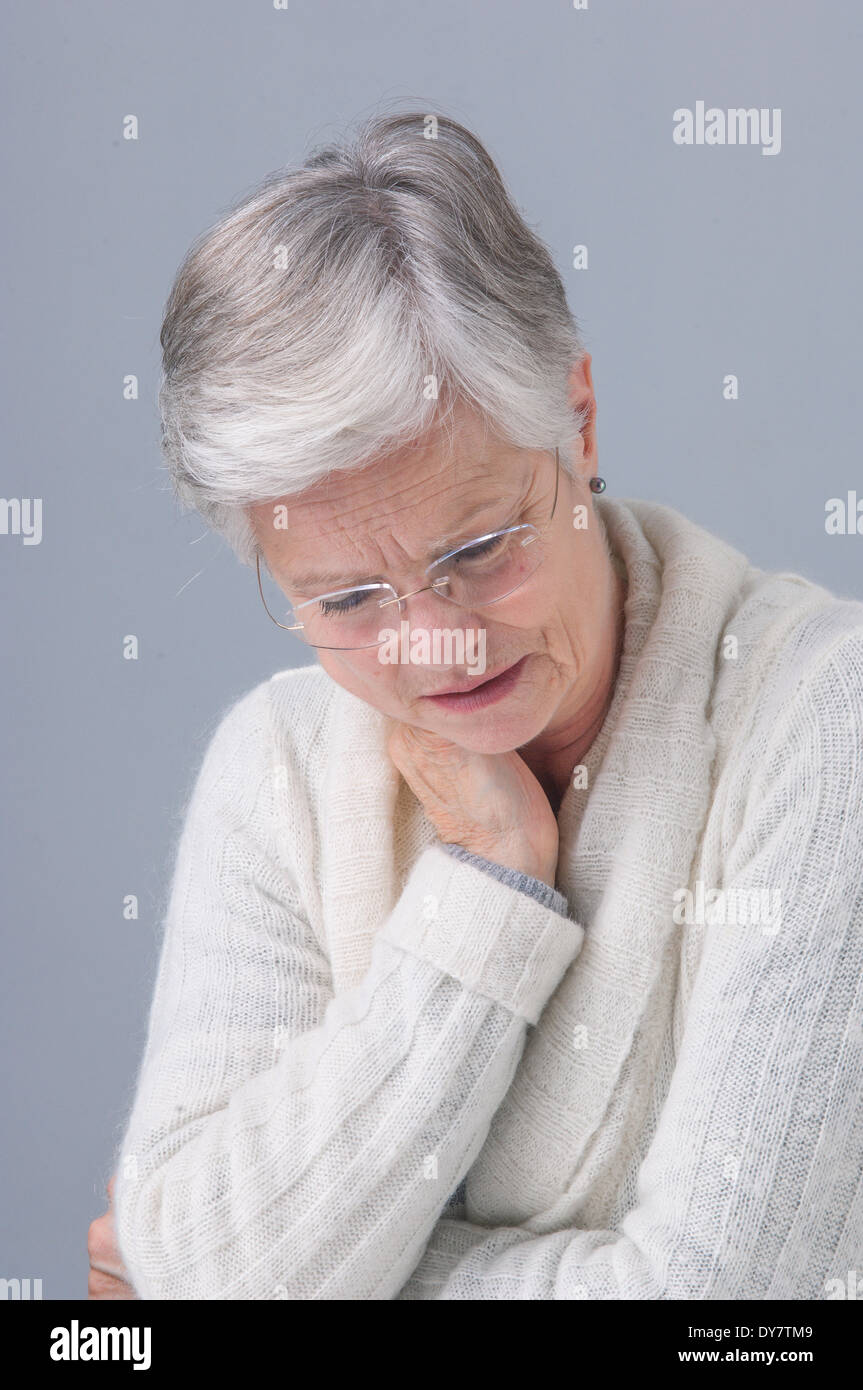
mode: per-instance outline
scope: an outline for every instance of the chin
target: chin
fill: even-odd
[[[448,739],[466,751],[484,754],[498,754],[517,750],[538,737],[548,722],[550,715],[541,715],[522,712],[508,716],[493,717],[490,711],[479,711],[471,715],[458,718],[443,718],[438,721],[433,731]]]

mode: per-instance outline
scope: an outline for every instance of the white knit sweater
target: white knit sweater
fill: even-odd
[[[711,535],[664,506],[601,498],[598,505],[629,581],[624,652],[611,710],[586,759],[588,787],[570,786],[561,808],[558,880],[573,919],[446,850],[386,754],[387,719],[336,685],[318,666],[282,672],[250,691],[223,716],[205,754],[180,838],[145,1052],[118,1161],[116,1205],[119,1248],[139,1296],[160,1299],[818,1299],[863,1262],[863,610],[793,575],[766,575]]]

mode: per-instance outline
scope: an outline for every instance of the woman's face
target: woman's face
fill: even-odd
[[[587,711],[608,670],[609,602],[614,577],[586,480],[595,470],[591,430],[584,430],[578,479],[574,483],[561,467],[557,502],[541,565],[515,592],[481,611],[461,608],[428,589],[408,599],[401,615],[391,606],[380,626],[396,630],[407,619],[411,631],[473,630],[463,665],[430,664],[454,653],[430,642],[428,664],[382,658],[381,650],[316,650],[321,664],[338,684],[391,718],[440,734],[472,752],[493,753],[520,748],[546,731],[563,731]],[[450,446],[434,444],[406,449],[358,473],[336,475],[282,501],[288,512],[288,528],[274,530],[272,502],[249,510],[269,570],[294,602],[371,581],[387,580],[401,596],[428,584],[424,569],[448,549],[439,542],[450,536],[454,545],[525,520],[545,525],[554,501],[555,454],[518,449],[486,437],[478,424],[464,417]],[[443,700],[434,697],[459,685],[471,693]],[[484,641],[484,670],[478,662]],[[587,516],[586,529],[573,525]]]

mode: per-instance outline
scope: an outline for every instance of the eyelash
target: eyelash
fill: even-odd
[[[346,613],[356,608],[362,600],[355,593],[350,595],[345,599],[335,601],[327,600],[321,602],[320,611],[322,616]],[[470,548],[469,554],[460,557],[464,559],[481,558],[493,552],[498,546],[502,544],[504,539],[501,535],[497,535],[484,542]]]
[[[320,612],[322,616],[347,612],[357,607],[361,601],[355,593],[344,599],[336,601],[325,600],[320,603]]]
[[[503,536],[497,535],[482,543],[470,547],[469,550],[462,558],[474,558],[481,557],[492,552],[496,548],[503,543]]]

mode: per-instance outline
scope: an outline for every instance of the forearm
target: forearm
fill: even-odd
[[[166,1114],[167,1097],[144,1091],[123,1145],[117,1191],[118,1240],[129,1274],[142,1297],[392,1299],[417,1262],[452,1189],[474,1161],[519,1061],[528,1022],[534,1022],[581,943],[582,929],[522,894],[435,848],[417,862],[399,902],[378,935],[369,972],[358,986],[330,1000],[321,1026],[287,1040],[277,1064],[237,1085],[224,1106],[187,1122]]]

